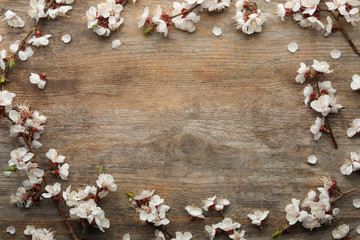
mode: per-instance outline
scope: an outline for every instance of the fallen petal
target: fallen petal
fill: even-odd
[[[330,56],[334,59],[336,59],[340,58],[341,54],[341,52],[339,50],[335,49],[334,49],[330,52]]]
[[[297,51],[298,50],[298,46],[297,43],[293,42],[292,42],[288,44],[288,50],[293,53]]]
[[[219,27],[215,26],[212,31],[215,36],[220,36],[222,33],[222,29]]]
[[[114,49],[114,50],[119,48],[121,45],[121,41],[119,39],[115,39],[117,40],[112,41],[112,49]]]
[[[317,157],[313,155],[312,154],[309,158],[308,156],[308,162],[311,164],[316,164],[317,160]]]
[[[62,36],[62,41],[65,43],[69,43],[71,40],[71,35],[70,34],[66,34]]]

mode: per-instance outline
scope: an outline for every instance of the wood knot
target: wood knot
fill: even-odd
[[[168,146],[168,150],[174,155],[179,156],[177,157],[198,156],[206,155],[207,149],[208,149],[208,145],[202,138],[195,136],[191,134],[182,134],[180,135],[174,136],[171,140]]]

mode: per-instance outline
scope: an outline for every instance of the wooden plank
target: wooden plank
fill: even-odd
[[[159,3],[170,13],[172,3],[158,0],[140,1],[127,5],[123,13],[125,24],[107,39],[100,38],[86,28],[85,11],[99,1],[76,1],[69,18],[58,21],[46,21],[41,24],[42,31],[53,35],[50,46],[35,51],[35,55],[26,62],[16,64],[15,69],[9,77],[12,81],[5,87],[17,94],[17,102],[26,101],[49,117],[41,142],[45,145],[37,152],[46,166],[45,154],[48,148],[55,148],[68,159],[71,169],[71,177],[64,185],[80,186],[95,183],[96,171],[100,164],[104,164],[104,170],[114,175],[119,189],[101,204],[111,222],[111,228],[104,233],[95,229],[90,231],[87,239],[121,239],[123,234],[130,232],[132,239],[149,239],[153,237],[153,230],[142,227],[134,210],[129,207],[124,192],[148,188],[154,188],[173,209],[168,213],[171,231],[191,231],[196,239],[204,239],[204,225],[218,222],[221,218],[212,212],[206,220],[190,222],[184,209],[189,204],[201,205],[201,199],[217,194],[228,198],[232,203],[225,213],[241,223],[249,239],[267,239],[278,225],[286,222],[284,209],[293,197],[302,199],[309,190],[319,186],[318,176],[329,172],[344,190],[359,186],[359,174],[343,177],[339,170],[341,163],[350,151],[359,151],[360,138],[349,139],[346,135],[347,124],[360,115],[360,95],[350,89],[351,76],[359,71],[360,58],[352,50],[341,33],[335,33],[325,40],[319,32],[301,29],[292,22],[268,21],[263,33],[248,37],[235,31],[232,20],[234,6],[222,13],[200,13],[201,19],[194,34],[185,33],[171,28],[168,39],[156,34],[145,37],[135,24],[145,5],[155,8]],[[334,151],[329,136],[324,136],[317,142],[313,142],[309,128],[317,115],[301,103],[303,86],[295,83],[294,78],[300,62],[310,63],[314,58],[330,62],[335,72],[323,78],[333,82],[341,103],[347,108],[338,115],[330,117],[340,148]],[[57,240],[70,239],[52,202],[44,201],[41,206],[29,211],[8,206],[9,197],[22,181],[15,177],[10,179],[0,175],[0,222],[2,239],[24,239],[21,233],[28,223],[57,230]],[[353,209],[352,199],[360,196],[358,192],[335,204],[342,210],[335,223],[312,233],[299,226],[282,239],[330,239],[332,230],[340,223],[350,224],[352,228],[360,224],[358,210]],[[10,152],[19,145],[8,136],[8,123],[0,123],[0,169],[6,168]],[[29,19],[26,15],[27,1],[1,0],[0,14],[11,8],[27,21],[26,29],[30,28]],[[271,212],[262,231],[251,225],[246,215],[257,208],[267,209]],[[9,29],[2,22],[0,32],[5,37],[0,48],[8,48],[9,44],[25,35],[25,31]],[[29,72],[45,72],[49,80],[46,88],[43,92],[28,82]],[[277,2],[258,2],[263,12],[274,13]],[[360,45],[360,29],[349,27],[350,36]],[[294,54],[287,52],[287,44],[292,41],[298,42],[299,51]],[[329,52],[335,48],[341,50],[343,56],[337,60],[330,59]],[[68,45],[61,43],[60,37],[69,32],[74,40]],[[118,38],[124,43],[117,51],[111,50],[111,41]],[[11,237],[3,230],[11,224],[17,227],[17,234]],[[306,161],[309,154],[315,154],[319,160],[315,166],[310,166]],[[215,25],[223,28],[223,35],[215,38],[211,31]],[[76,222],[71,222],[77,231],[82,230]],[[227,239],[220,236],[216,239]]]

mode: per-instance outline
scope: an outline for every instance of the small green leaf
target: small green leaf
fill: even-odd
[[[98,28],[98,25],[96,24],[91,28],[94,30]]]
[[[272,239],[276,239],[282,234],[280,233],[282,232],[279,231],[275,232],[272,236],[271,235]]]
[[[127,192],[126,194],[132,199],[135,197],[135,194],[131,192]]]
[[[4,77],[0,77],[0,84],[4,83],[6,80]]]
[[[103,171],[103,166],[102,164],[98,170],[98,172],[102,173]]]
[[[10,60],[9,63],[9,68],[11,69],[15,64],[14,60]]]
[[[149,28],[145,30],[144,33],[144,34],[148,34],[151,33],[151,29]]]
[[[12,166],[8,168],[3,171],[16,171],[16,166]]]

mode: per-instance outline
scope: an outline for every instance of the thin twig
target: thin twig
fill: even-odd
[[[184,15],[189,13],[196,9],[196,8],[200,6],[200,4],[197,4],[192,7],[183,12],[181,12],[175,15],[171,16],[169,16],[169,19],[172,19],[181,15]]]

